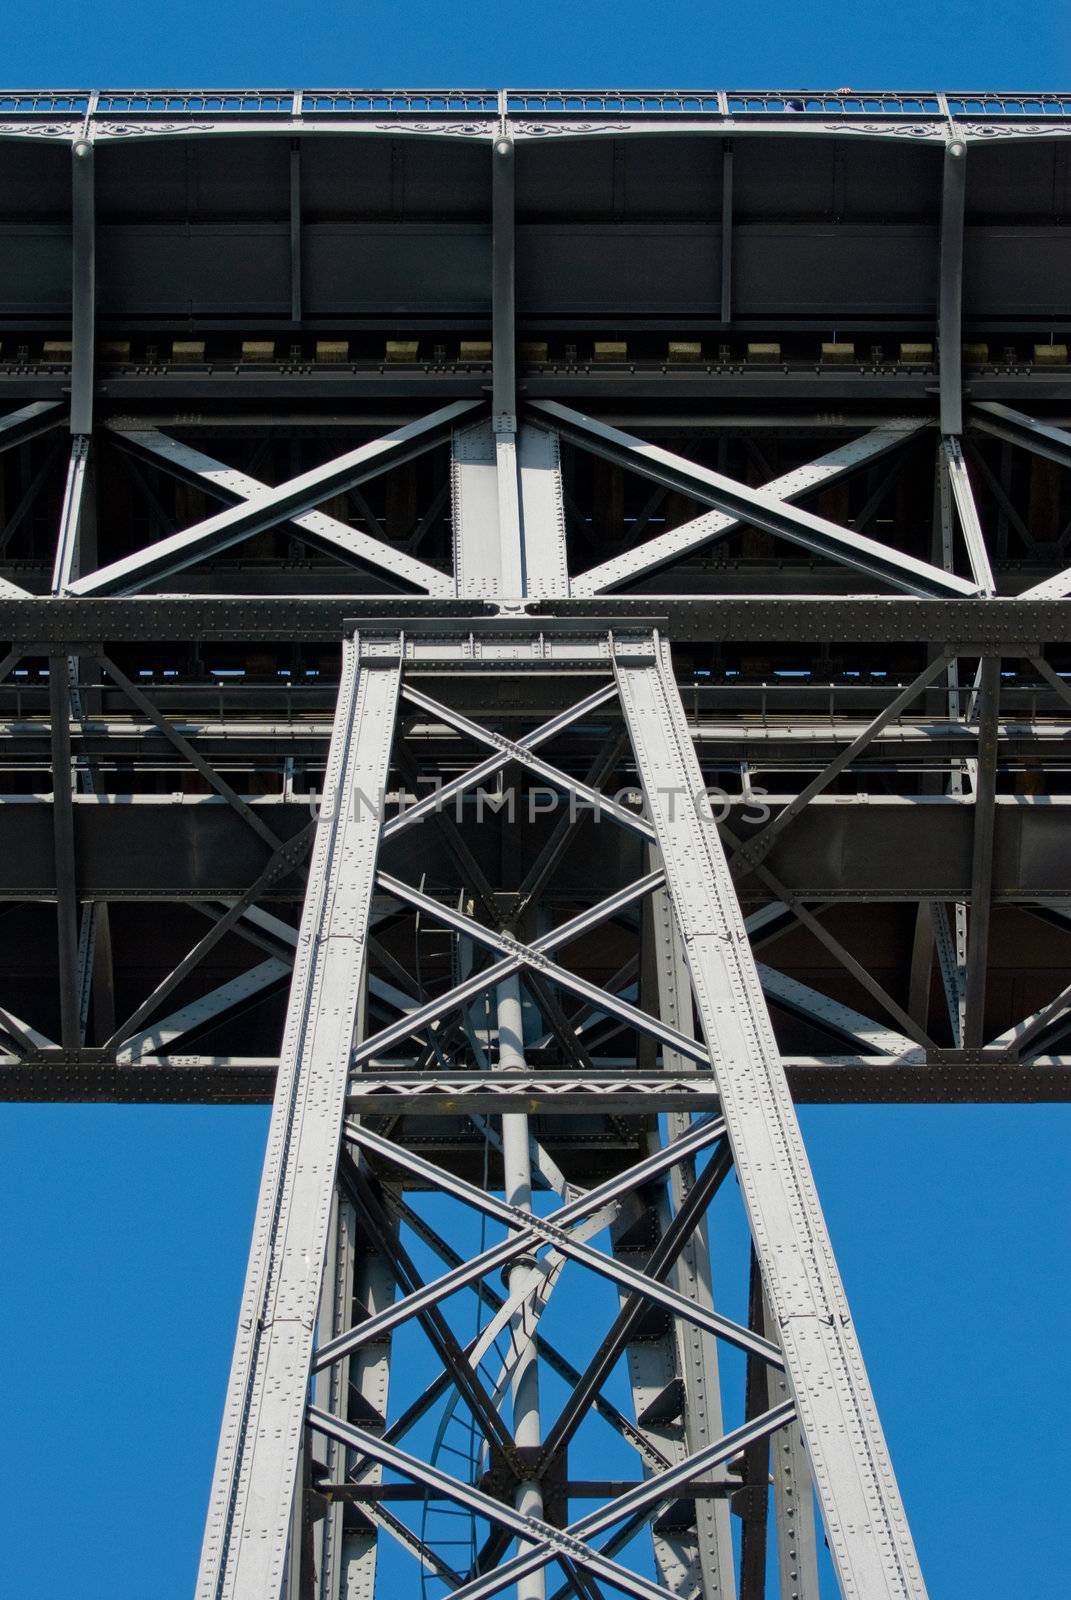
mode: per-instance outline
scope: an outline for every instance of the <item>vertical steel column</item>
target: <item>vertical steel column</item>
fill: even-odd
[[[814,1500],[808,1463],[798,1420],[794,1420],[770,1439],[780,1600],[819,1600],[820,1591],[817,1560],[817,1543],[814,1512]],[[767,1373],[768,1399],[774,1404],[791,1398],[785,1371],[769,1367]],[[764,1294],[764,1320],[767,1337],[777,1340],[777,1329]]]
[[[94,147],[87,138],[79,138],[72,147],[72,347],[70,432],[74,435],[89,435],[92,431],[95,340],[95,208]]]
[[[77,1050],[80,1043],[80,1000],[78,906],[76,885],[70,725],[71,705],[71,676],[68,656],[49,657],[49,685],[53,778],[53,828],[55,863],[57,918],[57,937],[61,1041],[65,1049]]]
[[[537,1452],[541,1442],[538,1359],[531,1303],[526,1300],[518,1311],[511,1332],[518,1358],[512,1377],[514,1442],[519,1449]],[[502,1116],[502,1152],[506,1202],[531,1212],[532,1180],[528,1116],[523,1113],[507,1113]],[[497,986],[498,1069],[523,1071],[526,1067],[523,1044],[523,1014],[519,979],[515,975]],[[515,1508],[527,1516],[543,1518],[544,1510],[542,1487],[538,1477],[519,1480],[514,1497]],[[517,1600],[545,1600],[546,1589],[544,1568],[517,1581]],[[509,1269],[508,1294],[523,1293],[532,1278],[532,1261],[521,1259]]]
[[[492,418],[496,459],[503,593],[514,597],[526,593],[517,448],[516,345],[515,290],[515,144],[504,127],[492,150],[492,342],[493,364]]]
[[[52,594],[64,595],[74,578],[79,577],[81,562],[80,539],[87,482],[90,448],[90,437],[83,435],[72,438],[51,586]]]
[[[963,1043],[964,1020],[964,987],[966,964],[967,908],[965,902],[955,902],[953,909],[954,931],[948,942],[941,942],[940,918],[945,914],[943,906],[934,908],[934,924],[938,939],[937,947],[948,1008],[953,1045],[959,1048]],[[936,469],[934,559],[951,572],[954,567],[953,493],[942,439],[938,446]],[[960,721],[963,705],[960,687],[960,665],[957,657],[949,661],[947,673],[948,713],[950,720]],[[948,794],[963,797],[965,773],[975,771],[977,763],[953,758],[948,783]]]
[[[721,1100],[754,1242],[796,1401],[839,1583],[848,1600],[920,1599],[926,1592],[816,1193],[744,926],[673,676],[668,644],[660,641],[655,666],[615,664],[622,702],[651,821],[654,826]]]
[[[301,323],[303,312],[302,267],[302,211],[301,188],[301,151],[299,139],[292,139],[290,143],[289,161],[290,284],[291,320],[296,324]]]
[[[401,672],[400,654],[362,663],[358,640],[347,641],[323,796],[298,942],[265,1164],[205,1532],[197,1591],[200,1600],[274,1600],[284,1582],[288,1524],[294,1497],[313,1342],[333,1196],[346,1087],[366,956],[367,927]]]
[[[722,155],[721,256],[720,321],[727,326],[731,323],[732,315],[733,208],[733,150],[731,142],[727,140],[723,142]]]
[[[959,435],[962,431],[962,370],[961,325],[964,223],[967,145],[955,132],[945,145],[942,185],[939,279],[938,334],[940,429],[942,435]]]
[[[974,789],[974,831],[970,911],[965,986],[965,1014],[963,1043],[966,1048],[978,1048],[983,1044],[992,886],[996,780],[999,722],[1000,656],[987,656],[982,659],[980,674],[978,756]]]
[[[675,1325],[685,1397],[685,1444],[690,1454],[706,1447],[724,1433],[717,1342],[712,1336],[678,1318]],[[654,937],[658,993],[658,1013],[661,1019],[689,1037],[695,1034],[688,967],[668,896],[662,889],[652,896],[651,919]],[[733,1540],[727,1498],[696,1498],[696,1543],[704,1600],[735,1594]],[[705,1215],[680,1253],[672,1280],[679,1293],[711,1310],[714,1300],[708,1234],[708,1220]],[[680,1211],[695,1181],[695,1162],[690,1157],[670,1170],[670,1190],[675,1211]],[[666,1118],[666,1138],[671,1141],[683,1134],[691,1118],[687,1113],[669,1112]],[[663,1059],[663,1070],[675,1076],[695,1069],[677,1052],[666,1050]],[[726,1477],[724,1468],[708,1476],[707,1483]]]

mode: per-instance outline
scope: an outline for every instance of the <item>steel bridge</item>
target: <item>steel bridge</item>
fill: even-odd
[[[1054,1100],[1071,1098],[1071,624],[1071,93],[297,89],[0,93],[0,732],[0,1074],[7,1099],[272,1102],[272,1118],[198,1578],[198,1600],[369,1600],[376,1594],[817,1599],[823,1534],[840,1594],[874,1600],[926,1593],[792,1101]],[[709,1242],[740,1238],[739,1285],[715,1282]]]

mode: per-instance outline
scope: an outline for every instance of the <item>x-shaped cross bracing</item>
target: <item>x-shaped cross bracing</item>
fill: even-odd
[[[298,533],[319,548],[327,547],[334,554],[357,560],[413,585],[431,595],[453,596],[454,579],[411,555],[317,508],[288,518]],[[182,480],[215,494],[231,503],[253,502],[272,491],[258,479],[230,467],[188,444],[153,429],[128,430],[112,429],[118,443]]]
[[[250,481],[242,488],[238,503],[190,527],[174,533],[76,580],[69,586],[70,595],[93,595],[136,591],[150,581],[186,567],[266,529],[313,511],[326,499],[405,462],[447,438],[455,423],[479,407],[480,401],[457,401],[274,487],[256,486],[259,492],[249,495]],[[413,559],[371,539],[358,553],[425,589],[432,580],[414,574]],[[428,592],[453,593],[453,581],[444,579]],[[325,536],[323,526],[314,523],[313,531]]]
[[[454,1600],[482,1600],[555,1559],[578,1564],[639,1600],[673,1600],[669,1590],[622,1567],[587,1541],[638,1511],[653,1513],[659,1505],[697,1477],[732,1458],[752,1442],[768,1437],[793,1419],[795,1402],[785,1401],[562,1529],[523,1514],[356,1426],[311,1406],[306,1412],[310,1425],[317,1431],[487,1518],[515,1535],[527,1546],[515,1558],[454,1591]]]
[[[751,524],[911,594],[937,596],[977,596],[979,585],[786,502],[770,489],[757,489],[594,419],[554,401],[535,400],[528,403],[540,421],[555,426],[566,439],[617,464],[710,506],[739,522]]]
[[[705,1119],[694,1123],[683,1135],[621,1173],[563,1204],[547,1217],[538,1217],[499,1201],[368,1129],[348,1121],[345,1131],[353,1143],[396,1164],[502,1222],[512,1230],[510,1237],[334,1338],[321,1345],[313,1361],[314,1372],[323,1369],[458,1290],[540,1246],[548,1243],[633,1293],[643,1294],[707,1331],[756,1354],[777,1367],[784,1363],[776,1345],[729,1319],[702,1308],[638,1272],[575,1240],[574,1225],[723,1136],[722,1121]]]

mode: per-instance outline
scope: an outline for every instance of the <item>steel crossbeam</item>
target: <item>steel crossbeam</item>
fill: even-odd
[[[527,948],[508,936],[489,929],[392,877],[381,873],[378,877],[379,884],[387,892],[435,917],[491,949],[516,954],[517,966],[534,968],[540,975],[571,991],[579,997],[696,1061],[707,1063],[706,1051],[695,1041],[617,995],[612,994],[547,958],[547,950],[568,941],[567,930],[590,926],[591,912],[551,932]],[[663,880],[661,872],[651,874],[613,898],[615,910],[660,886]],[[415,1022],[416,1012],[407,1020]]]
[[[650,824],[636,813],[578,779],[573,778],[534,754],[529,740],[510,741],[411,687],[403,691],[406,699],[476,740],[490,745],[502,752],[503,764],[516,760],[547,781],[583,800],[596,812],[602,812],[649,839],[651,835]],[[435,797],[441,807],[443,795],[440,790]]]
[[[421,908],[491,948],[509,953],[503,959],[471,975],[445,994],[412,1011],[362,1043],[353,1054],[355,1066],[372,1059],[398,1041],[416,1033],[529,964],[538,971],[596,1003],[601,1004],[628,1022],[705,1063],[706,1057],[692,1041],[637,1008],[551,962],[546,952],[570,941],[645,896],[662,882],[662,873],[653,873],[618,891],[527,945],[488,928],[382,873],[378,876],[383,887],[397,886],[399,898]]]
[[[419,1156],[354,1123],[346,1123],[346,1133],[351,1142],[431,1182],[445,1192],[465,1200],[476,1209],[539,1242],[548,1243],[596,1273],[660,1305],[709,1332],[776,1365],[782,1365],[781,1353],[776,1345],[726,1317],[690,1301],[651,1277],[608,1258],[601,1252],[579,1241],[573,1232],[565,1231],[554,1218],[527,1215]],[[520,1253],[515,1240],[510,1243],[514,1254]]]
[[[621,583],[631,582],[684,556],[703,549],[741,525],[742,519],[723,512],[708,512],[581,573],[570,580],[570,593],[576,597],[608,594]],[[765,492],[788,503],[814,492],[908,441],[929,424],[922,418],[897,418],[766,484]]]
[[[532,732],[515,741],[510,741],[481,730],[480,740],[494,745],[498,753],[458,776],[441,784],[435,791],[389,820],[384,829],[384,837],[390,839],[443,808],[446,803],[498,773],[514,760],[526,765],[535,758],[532,753],[538,745],[549,741],[573,724],[617,698],[613,683],[603,685],[563,712],[545,722]],[[431,701],[435,713],[451,721],[456,714]],[[407,687],[405,696],[426,704],[428,698]],[[554,779],[564,786],[568,781],[563,774]],[[632,817],[633,825],[640,820]]]
[[[242,498],[239,503],[199,523],[161,539],[149,547],[98,569],[71,583],[69,593],[80,596],[133,592],[160,577],[177,571],[290,518],[309,512],[329,497],[409,461],[446,439],[455,423],[478,407],[479,401],[456,401],[414,422],[408,424],[252,498]],[[400,564],[406,569],[409,558],[403,557]]]
[[[1071,433],[1065,428],[1041,421],[1003,403],[995,401],[979,401],[971,409],[971,422],[982,431],[1046,458],[1064,467],[1071,467]]]
[[[721,844],[711,817],[700,805],[669,811],[669,796],[704,792],[672,670],[668,646],[663,643],[656,666],[617,668],[623,705],[659,847],[727,1123],[755,1246],[799,1412],[833,1560],[845,1596],[922,1597],[925,1590],[806,1158]]]
[[[352,642],[345,648],[343,674],[299,939],[264,1173],[212,1488],[197,1591],[202,1600],[245,1600],[279,1593],[283,1579],[289,1512],[294,1499],[305,1393],[308,1381],[342,1115],[366,949],[366,935],[381,817],[354,798],[380,794],[386,782],[401,663],[364,666]]]
[[[979,586],[853,531],[789,505],[769,491],[755,489],[578,412],[555,401],[529,401],[540,417],[554,421],[564,436],[587,449],[721,511],[854,568],[912,595],[977,595]]]
[[[417,1313],[427,1303],[433,1303],[488,1275],[539,1241],[533,1218],[508,1215],[508,1225],[514,1230],[508,1239],[484,1251],[384,1311],[364,1319],[359,1326],[320,1347],[313,1363],[315,1371],[327,1366],[349,1352],[377,1338]],[[555,1231],[549,1242],[557,1248],[566,1239],[566,1230],[646,1182],[655,1179],[680,1160],[717,1141],[725,1131],[720,1118],[694,1122],[685,1134],[618,1174],[566,1202],[541,1223]],[[774,1360],[777,1352],[767,1345],[766,1356]],[[431,1179],[438,1183],[437,1169],[432,1168]]]
[[[639,1511],[648,1512],[673,1494],[678,1486],[737,1454],[753,1439],[770,1435],[791,1420],[796,1406],[787,1400],[680,1463],[665,1469],[641,1485],[561,1530],[519,1515],[495,1500],[365,1433],[309,1407],[309,1420],[313,1427],[338,1438],[405,1475],[479,1511],[531,1543],[530,1549],[493,1573],[455,1591],[455,1600],[482,1600],[532,1570],[562,1556],[588,1566],[600,1576],[644,1600],[665,1600],[670,1592],[626,1570],[589,1545],[585,1541]]]
[[[452,578],[403,551],[324,512],[315,510],[297,514],[289,519],[300,534],[314,545],[371,566],[430,595],[452,596],[456,589]],[[267,486],[248,474],[234,469],[186,443],[154,429],[113,428],[113,436],[121,445],[187,483],[195,485],[229,503],[242,504],[269,493]]]

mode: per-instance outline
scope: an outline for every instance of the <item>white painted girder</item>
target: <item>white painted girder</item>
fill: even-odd
[[[377,807],[360,798],[381,796],[385,783],[398,698],[400,661],[364,665],[353,641],[345,645],[342,679],[298,944],[273,1111],[196,1590],[199,1600],[268,1600],[279,1595],[284,1581],[288,1523],[294,1494],[351,1051],[365,964],[368,918],[382,821]]]
[[[760,983],[673,677],[668,643],[662,642],[655,667],[619,665],[616,675],[648,807],[656,832],[736,1163],[737,1174],[802,1427],[834,1563],[845,1600],[923,1600],[926,1591],[761,991]]]

